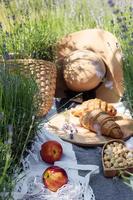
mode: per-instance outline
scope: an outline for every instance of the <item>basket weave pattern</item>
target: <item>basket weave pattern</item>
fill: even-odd
[[[39,107],[39,110],[37,116],[39,116],[40,117],[45,115],[49,111],[51,107],[53,102],[53,98],[55,94],[56,82],[56,68],[55,64],[49,61],[40,60],[32,59],[22,59],[12,60],[14,59],[6,61],[8,62],[5,63],[8,64],[14,68],[18,68],[22,74],[26,75],[32,75],[34,78],[38,86],[39,91],[35,98],[35,104],[36,102]]]

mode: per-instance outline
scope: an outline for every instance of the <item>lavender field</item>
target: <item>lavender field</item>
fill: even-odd
[[[7,61],[11,59],[22,58],[30,58],[41,59],[56,62],[56,44],[61,37],[69,33],[83,29],[96,28],[101,28],[111,32],[117,37],[120,42],[123,53],[123,66],[124,75],[125,93],[123,99],[133,116],[133,32],[133,0],[81,0],[25,0],[0,0],[0,200],[12,199],[11,195],[15,182],[14,173],[21,168],[21,159],[26,148],[34,138],[36,133],[38,121],[35,117],[37,108],[34,106],[33,99],[37,90],[35,82],[20,76],[19,74],[15,75],[9,74],[6,65]]]

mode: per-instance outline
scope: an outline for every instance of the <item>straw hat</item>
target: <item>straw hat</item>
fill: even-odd
[[[84,30],[70,34],[60,40],[57,46],[57,54],[59,65],[63,66],[62,71],[64,79],[61,81],[65,81],[61,85],[64,90],[68,88],[71,90],[79,92],[84,91],[88,91],[95,88],[96,93],[96,97],[111,103],[118,102],[120,98],[123,94],[124,87],[123,86],[123,82],[122,59],[122,53],[118,41],[115,36],[111,33],[101,29],[87,29],[89,30]],[[63,88],[63,84],[64,84],[64,88]]]

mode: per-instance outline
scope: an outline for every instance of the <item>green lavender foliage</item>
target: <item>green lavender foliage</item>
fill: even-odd
[[[61,37],[69,33],[83,29],[92,28],[102,28],[111,32],[119,39],[123,53],[123,60],[124,82],[125,90],[124,99],[132,115],[133,111],[133,66],[133,6],[131,0],[81,0],[33,0],[0,0],[0,51],[1,59],[8,60],[11,56],[11,54],[15,54],[19,57],[24,58],[35,58],[44,59],[52,61],[55,61],[56,57],[56,44]],[[36,110],[33,104],[33,97],[37,89],[34,81],[28,80],[18,74],[14,75],[7,73],[4,70],[0,72],[0,192],[5,190],[6,187],[10,194],[13,186],[12,177],[14,166],[18,166],[21,156],[25,150],[30,141],[34,138],[37,120],[34,117]],[[0,66],[0,69],[5,69],[5,66]]]
[[[111,20],[109,22],[108,26],[108,30],[115,34],[118,38],[120,42],[123,53],[123,66],[124,78],[124,82],[125,92],[123,100],[125,101],[125,105],[127,106],[130,111],[132,116],[133,116],[133,86],[132,88],[133,82],[133,5],[130,0],[125,1],[120,1],[116,5],[115,0],[113,6],[111,6],[112,16]]]
[[[30,143],[34,138],[36,134],[38,121],[35,117],[38,108],[34,106],[34,97],[38,89],[34,80],[30,78],[26,78],[22,76],[18,73],[14,74],[10,73],[8,68],[6,66],[0,66],[0,187],[1,191],[0,192],[6,190],[9,194],[13,184],[12,178],[15,171],[20,165],[22,156],[23,156],[27,147],[30,147]]]
[[[1,25],[1,34],[0,41],[1,49],[0,47],[1,52],[0,53],[8,57],[8,52],[13,52],[17,53],[23,57],[41,58],[49,60],[55,59],[55,47],[57,40],[66,34],[75,31],[83,29],[90,27],[95,27],[96,24],[91,16],[89,10],[89,6],[86,0],[76,2],[76,4],[69,0],[67,1],[62,1],[55,3],[56,1],[29,0],[27,1],[21,0],[16,1],[11,1],[6,9],[4,3],[0,6],[1,15],[0,19]]]
[[[0,194],[0,199],[0,200],[5,199],[9,199],[11,192],[11,191],[13,187],[12,175],[10,169],[11,159],[11,155],[10,144],[4,144],[1,140],[0,143],[0,193],[2,192],[2,194]],[[8,194],[4,194],[4,192],[7,192],[8,190]]]
[[[1,119],[0,133],[0,137],[3,142],[7,141],[8,139],[8,132],[6,135],[7,129],[7,125],[12,125],[13,129],[13,135],[12,141],[13,139],[12,146],[13,158],[18,160],[20,158],[22,149],[23,149],[24,143],[25,140],[30,126],[32,124],[32,120],[34,120],[34,116],[36,113],[36,109],[34,105],[34,96],[37,90],[37,87],[33,80],[29,79],[31,78],[26,78],[17,74],[10,74],[7,70],[3,72],[0,72],[0,85],[1,83],[0,92],[0,110],[2,114],[3,112],[3,119]],[[33,139],[32,135],[29,139]]]

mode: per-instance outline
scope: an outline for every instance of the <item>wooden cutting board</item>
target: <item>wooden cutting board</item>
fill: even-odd
[[[78,131],[74,136],[73,139],[70,139],[70,135],[66,133],[66,132],[62,130],[63,125],[66,121],[66,115],[68,111],[66,111],[55,115],[47,124],[50,131],[56,134],[61,138],[66,141],[82,146],[87,146],[85,147],[94,146],[102,145],[111,140],[113,139],[111,138],[96,134],[97,133],[91,132],[91,131],[80,126],[80,122],[78,117],[74,117],[69,111],[69,119],[76,127]],[[126,140],[132,136],[133,136],[133,120],[121,115],[117,114],[116,119],[116,123],[118,123],[119,124],[124,135],[122,140]]]

